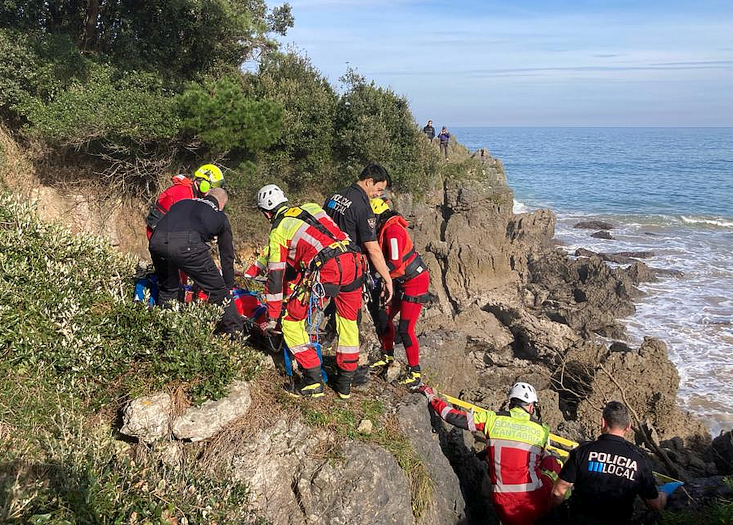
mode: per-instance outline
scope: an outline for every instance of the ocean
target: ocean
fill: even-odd
[[[579,247],[606,252],[651,250],[655,256],[644,261],[653,267],[683,271],[682,277],[668,277],[640,286],[645,295],[637,301],[637,313],[625,320],[632,343],[639,345],[645,335],[659,337],[667,343],[670,357],[680,372],[679,404],[703,419],[713,435],[733,427],[733,210],[733,128],[449,128],[459,142],[473,150],[483,147],[503,161],[507,178],[515,194],[515,213],[548,206],[558,214],[556,238],[571,254]],[[591,239],[592,230],[573,229],[574,223],[591,218],[605,220],[617,226],[611,232],[616,240]]]

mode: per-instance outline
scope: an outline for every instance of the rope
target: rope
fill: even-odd
[[[313,276],[313,283],[311,287],[311,293],[309,299],[307,321],[308,331],[311,341],[317,344],[319,343],[319,330],[323,315],[323,310],[321,306],[322,300],[325,296],[325,290],[320,280],[320,272],[315,272]]]

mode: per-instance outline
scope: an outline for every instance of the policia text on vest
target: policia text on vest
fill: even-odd
[[[637,461],[631,459],[624,456],[602,452],[593,451],[589,453],[588,462],[588,471],[602,473],[623,477],[631,481],[635,481],[638,468]]]

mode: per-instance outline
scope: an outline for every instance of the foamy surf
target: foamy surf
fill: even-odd
[[[733,221],[720,218],[706,218],[694,217],[680,216],[681,221],[688,224],[703,224],[707,225],[720,227],[725,228],[733,228]]]
[[[526,213],[530,210],[529,209],[525,204],[514,199],[513,202],[513,213],[515,214]]]
[[[670,358],[680,373],[679,401],[682,407],[703,418],[713,435],[731,428],[733,393],[729,387],[729,379],[733,374],[733,257],[729,226],[705,222],[715,220],[707,217],[686,222],[671,216],[627,216],[572,214],[562,214],[558,215],[556,237],[570,254],[580,247],[599,252],[638,251],[652,251],[654,256],[644,261],[651,267],[682,271],[682,277],[662,277],[656,282],[642,284],[641,289],[645,294],[636,303],[637,313],[625,320],[631,343],[637,347],[646,335],[657,337],[667,343]],[[615,226],[610,232],[615,240],[603,240],[590,237],[593,231],[573,228],[576,223],[590,218],[606,220]]]

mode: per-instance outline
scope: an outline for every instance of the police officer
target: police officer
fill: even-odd
[[[633,511],[633,501],[638,494],[650,508],[659,511],[666,505],[667,496],[683,483],[679,482],[667,483],[658,489],[649,462],[639,449],[624,439],[624,435],[631,427],[628,409],[621,402],[611,401],[605,407],[602,414],[602,435],[595,441],[583,444],[572,451],[553,487],[553,506],[563,503],[567,490],[573,487],[572,495],[566,504],[553,514],[553,523],[572,523],[594,525],[630,523]]]
[[[377,239],[376,228],[377,220],[370,204],[370,199],[381,196],[385,190],[391,183],[391,179],[386,169],[377,164],[369,164],[362,171],[357,182],[346,188],[332,195],[325,203],[324,208],[326,212],[342,231],[346,233],[357,246],[368,256],[371,266],[382,278],[386,292],[386,302],[390,302],[393,292],[393,283]]]
[[[228,218],[223,211],[228,199],[224,189],[214,188],[201,198],[181,200],[173,205],[157,224],[149,243],[149,247],[159,285],[159,304],[166,306],[177,298],[179,290],[179,271],[183,271],[208,295],[209,301],[215,304],[222,304],[229,298],[221,323],[223,331],[233,334],[243,330],[243,321],[232,300],[230,291],[234,286],[234,255],[232,231]],[[221,273],[212,259],[207,242],[211,241],[216,236],[221,262]]]

